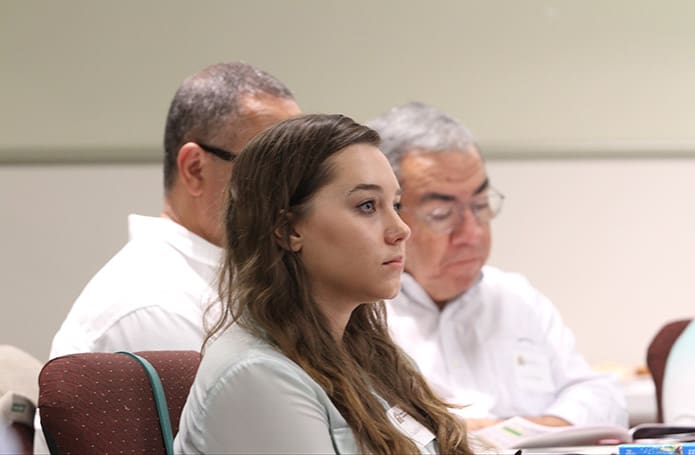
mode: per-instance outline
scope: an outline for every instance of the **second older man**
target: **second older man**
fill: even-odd
[[[449,402],[466,406],[461,411],[471,429],[481,428],[513,416],[522,416],[537,423],[553,426],[577,424],[627,424],[625,398],[613,377],[593,372],[583,357],[576,349],[574,337],[549,299],[536,289],[521,275],[486,265],[491,245],[490,221],[501,209],[504,196],[491,185],[483,159],[469,131],[454,118],[430,106],[420,103],[409,103],[392,109],[369,123],[382,135],[382,149],[389,159],[402,185],[402,216],[411,228],[401,293],[388,303],[389,325],[394,339],[417,363],[430,384]]]

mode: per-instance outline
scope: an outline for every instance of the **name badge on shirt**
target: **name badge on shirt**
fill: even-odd
[[[407,413],[398,407],[394,406],[387,411],[387,415],[394,426],[403,434],[409,438],[419,447],[424,447],[436,438],[433,433]]]
[[[519,351],[515,354],[514,361],[514,365],[515,375],[517,383],[521,388],[532,391],[545,392],[552,392],[554,387],[551,368],[549,359],[543,353],[527,351]]]

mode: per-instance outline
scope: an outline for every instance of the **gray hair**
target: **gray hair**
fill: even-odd
[[[169,190],[173,184],[177,169],[177,157],[179,149],[187,142],[192,141],[208,142],[214,136],[223,134],[228,142],[234,141],[236,133],[234,124],[243,118],[242,103],[243,96],[264,94],[279,98],[294,99],[292,92],[277,78],[251,65],[241,62],[212,64],[188,78],[181,84],[171,102],[166,122],[164,138],[164,190]]]
[[[438,152],[450,150],[463,150],[474,144],[474,138],[467,128],[460,122],[442,111],[421,102],[410,102],[391,109],[366,124],[378,132],[382,139],[380,147],[388,159],[396,175],[400,179],[400,163],[405,155],[415,149],[420,149],[433,152]]]

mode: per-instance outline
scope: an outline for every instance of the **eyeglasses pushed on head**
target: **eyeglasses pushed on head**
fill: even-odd
[[[461,201],[447,196],[433,197],[416,207],[411,209],[405,207],[400,210],[412,213],[420,220],[425,223],[428,228],[437,233],[449,233],[464,222],[466,210],[470,212],[479,225],[488,224],[501,210],[505,196],[495,189],[490,187],[480,194],[467,201]]]

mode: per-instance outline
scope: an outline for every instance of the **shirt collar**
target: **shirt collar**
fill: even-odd
[[[211,243],[170,219],[162,217],[154,217],[131,214],[128,217],[129,240],[150,238],[165,242],[186,256],[212,267],[218,267],[223,257],[223,249]]]

